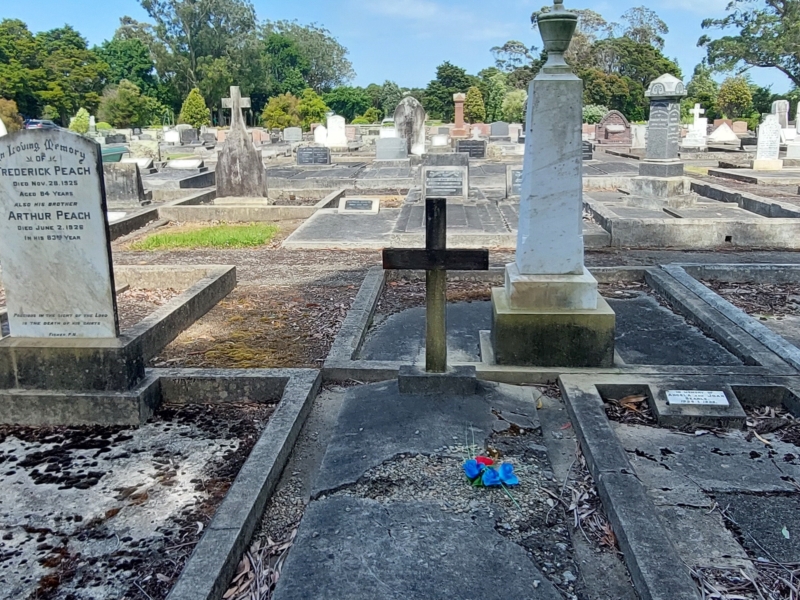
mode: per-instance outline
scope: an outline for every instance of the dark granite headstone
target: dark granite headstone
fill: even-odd
[[[331,154],[329,148],[321,147],[303,147],[297,149],[297,165],[331,165]]]
[[[522,180],[524,172],[522,168],[509,168],[507,196],[510,197],[519,197],[521,193]]]
[[[205,144],[209,144],[213,145],[217,143],[217,139],[215,134],[211,133],[203,133],[201,136],[202,142]]]
[[[471,139],[467,140],[457,140],[457,153],[465,153],[469,154],[470,158],[479,159],[483,159],[486,157],[487,143],[485,140],[474,140]]]
[[[349,211],[372,211],[374,204],[374,200],[345,200],[345,209]]]
[[[182,144],[190,144],[198,142],[198,131],[195,129],[182,129],[180,132]]]
[[[593,144],[589,141],[584,141],[582,144],[582,154],[583,160],[593,160]]]
[[[106,144],[119,144],[127,142],[127,137],[123,134],[113,134],[106,136],[105,141]]]
[[[657,100],[652,100],[650,104],[651,109],[647,132],[646,158],[662,160],[676,159],[678,155],[680,140],[681,122],[679,101]]]
[[[132,129],[132,135],[137,135],[137,136],[142,134],[142,129],[137,127]]]

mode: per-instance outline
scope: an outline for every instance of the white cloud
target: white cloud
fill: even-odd
[[[352,0],[351,4],[357,5],[358,10],[365,10],[378,16],[407,22],[412,27],[415,34],[424,38],[434,37],[451,38],[455,36],[463,40],[476,41],[495,40],[509,36],[516,29],[514,25],[489,20],[486,15],[469,12],[462,5],[458,8],[449,7],[431,0],[369,0],[365,2]]]

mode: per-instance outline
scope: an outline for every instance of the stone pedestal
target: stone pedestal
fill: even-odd
[[[470,134],[464,120],[464,106],[466,95],[462,93],[456,93],[454,97],[455,112],[454,127],[450,131],[450,138],[466,138]]]
[[[583,82],[572,73],[563,56],[577,23],[577,17],[557,3],[552,12],[541,16],[539,24],[549,60],[530,85],[526,129],[526,147],[520,198],[520,210],[516,262],[506,267],[506,287],[492,290],[493,321],[491,337],[497,365],[581,367],[604,367],[613,365],[615,330],[615,314],[597,292],[597,282],[584,266],[582,181],[583,147],[581,132]]]
[[[777,159],[755,159],[752,164],[752,169],[756,171],[779,171],[783,169],[783,160]]]
[[[492,292],[493,311],[492,330],[492,344],[495,356],[495,362],[500,365],[540,366],[547,367],[613,367],[616,315],[601,295],[596,294],[596,309],[565,309],[511,308],[505,288],[494,288]]]

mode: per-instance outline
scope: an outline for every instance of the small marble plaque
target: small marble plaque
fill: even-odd
[[[671,390],[666,392],[668,404],[672,406],[730,406],[730,403],[723,391],[687,390]]]
[[[115,338],[118,334],[116,303],[115,299],[99,145],[85,138],[62,130],[24,130],[4,138],[0,150],[0,251],[11,335],[15,337],[40,338]]]
[[[467,197],[469,192],[467,185],[468,171],[466,167],[423,167],[423,198],[436,198]]]

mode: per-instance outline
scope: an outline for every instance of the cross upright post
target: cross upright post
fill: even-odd
[[[447,214],[446,198],[426,198],[426,249],[383,249],[383,269],[411,270],[423,268],[426,272],[426,372],[439,374],[447,372],[446,307],[446,279],[448,270],[489,270],[489,250],[447,250],[446,244]]]
[[[242,108],[251,108],[251,99],[248,97],[244,99],[241,95],[240,89],[237,85],[230,88],[230,98],[222,98],[222,107],[232,111],[231,122],[231,129],[238,125],[244,125],[242,118]]]

